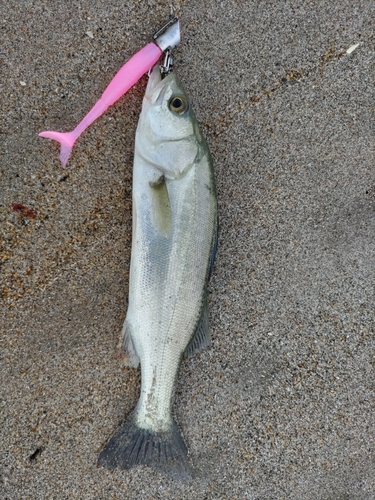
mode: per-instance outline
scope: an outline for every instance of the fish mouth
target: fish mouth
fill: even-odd
[[[162,80],[160,67],[157,63],[153,68],[150,74],[146,89],[146,93],[145,94],[147,98],[151,100],[155,100],[153,94],[155,93],[156,87],[160,84]]]
[[[161,65],[157,64],[153,68],[151,72],[147,86],[145,95],[148,100],[153,104],[161,104],[164,98],[165,93],[169,85],[168,84],[174,79],[173,72],[163,78],[162,77],[160,66]]]

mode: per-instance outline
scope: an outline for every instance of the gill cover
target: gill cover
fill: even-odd
[[[190,106],[188,98],[178,78],[173,71],[162,80],[159,66],[155,66],[151,74],[147,87],[137,131],[137,151],[147,162],[161,171],[167,180],[175,180],[183,176],[194,163],[200,148],[200,135],[196,134],[196,119]]]

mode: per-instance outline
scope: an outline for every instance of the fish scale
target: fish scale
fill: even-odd
[[[123,331],[123,342],[129,353],[129,361],[132,366],[141,365],[141,388],[139,401],[134,411],[108,442],[99,456],[99,464],[109,468],[118,467],[124,469],[143,464],[175,477],[190,477],[191,469],[187,459],[187,449],[173,414],[173,397],[179,369],[184,352],[190,353],[208,346],[209,341],[206,288],[216,246],[217,224],[217,204],[212,160],[208,147],[200,132],[199,127],[184,90],[174,71],[162,79],[159,67],[155,67],[149,79],[136,134],[133,176],[133,227],[128,309]]]

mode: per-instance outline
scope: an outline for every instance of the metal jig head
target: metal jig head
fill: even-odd
[[[167,21],[153,36],[153,41],[159,46],[162,51],[175,48],[180,42],[180,31],[179,20],[176,16]]]
[[[160,64],[162,79],[173,70],[173,58],[171,54],[173,49],[180,43],[180,30],[179,21],[177,17],[172,18],[156,32],[153,36],[154,41],[165,54],[164,59],[161,65]]]

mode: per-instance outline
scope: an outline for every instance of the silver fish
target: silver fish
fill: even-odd
[[[123,346],[128,350],[130,366],[141,364],[141,395],[135,410],[124,424],[118,429],[99,455],[99,464],[111,469],[118,467],[124,469],[144,464],[175,477],[189,477],[191,472],[187,457],[187,449],[172,412],[174,390],[183,354],[189,355],[209,345],[208,321],[206,288],[215,255],[217,234],[217,201],[211,156],[183,87],[174,72],[162,79],[160,68],[155,66],[149,79],[136,134],[133,179],[133,227],[128,310],[123,330]]]

